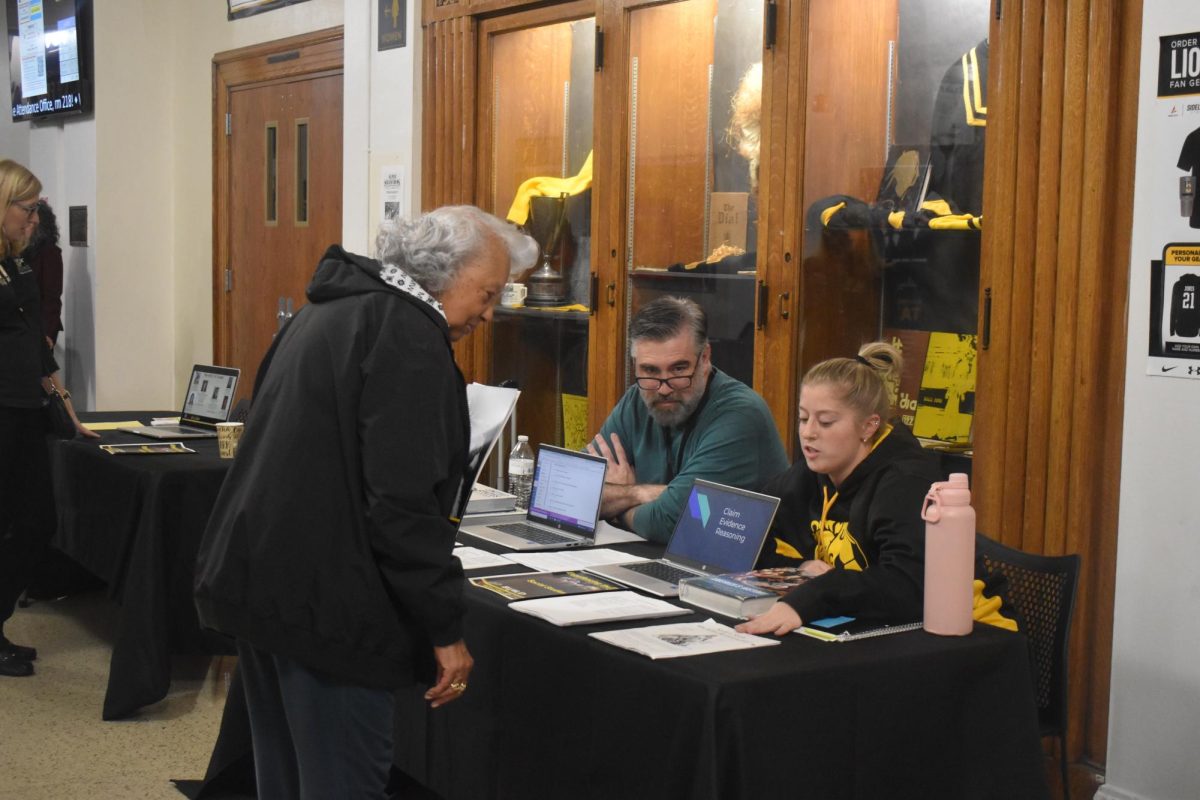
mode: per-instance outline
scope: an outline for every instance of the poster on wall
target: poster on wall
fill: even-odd
[[[378,0],[379,13],[378,18],[378,51],[406,47],[407,7],[407,0]]]
[[[245,17],[297,3],[306,2],[306,0],[228,0],[228,19],[232,20]]]
[[[1134,225],[1146,233],[1152,252],[1134,255],[1133,281],[1145,280],[1149,287],[1149,325],[1147,345],[1147,375],[1200,380],[1200,192],[1197,185],[1200,180],[1200,12],[1189,19],[1187,14],[1170,15],[1167,30],[1154,30],[1150,25],[1144,30],[1143,65],[1148,72],[1150,58],[1157,60],[1157,70],[1144,77],[1138,132],[1141,152],[1154,155],[1138,162],[1138,198]],[[1149,95],[1148,81],[1153,81],[1153,97]]]
[[[381,171],[380,181],[381,219],[385,220],[409,217],[409,210],[407,201],[407,184],[404,166],[384,166]]]

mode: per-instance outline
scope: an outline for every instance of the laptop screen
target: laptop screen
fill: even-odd
[[[528,512],[528,519],[593,535],[597,523],[607,463],[603,458],[542,444],[538,450]]]
[[[185,397],[180,420],[185,423],[204,423],[213,424],[226,421],[231,411],[240,372],[237,368],[196,365],[193,369]]]
[[[777,498],[697,479],[691,491],[686,506],[682,511],[665,553],[666,558],[706,571],[737,572],[753,569],[779,503]]]

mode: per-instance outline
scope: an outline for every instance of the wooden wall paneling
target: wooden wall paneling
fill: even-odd
[[[473,106],[468,114],[464,114],[463,105],[464,83],[467,79],[465,59],[465,40],[464,29],[471,17],[461,17],[452,21],[450,35],[452,39],[451,56],[451,79],[449,87],[449,114],[447,136],[449,146],[448,151],[451,179],[451,195],[448,202],[459,203],[471,200],[470,186],[464,191],[463,179],[464,151],[466,146],[464,124],[465,119],[473,116]]]
[[[1140,17],[1130,18],[1126,3],[1109,0],[1092,0],[1089,18],[1088,119],[1083,131],[1086,144],[1081,215],[1084,226],[1081,262],[1100,267],[1081,272],[1077,342],[1092,344],[1082,348],[1075,365],[1072,417],[1077,421],[1072,448],[1086,467],[1071,474],[1071,521],[1066,548],[1086,550],[1092,563],[1082,578],[1080,597],[1082,637],[1072,641],[1092,657],[1086,660],[1086,679],[1072,689],[1071,701],[1084,713],[1068,752],[1102,763],[1106,758],[1117,520],[1119,469],[1125,362],[1125,317],[1128,291],[1133,172],[1140,43]]]
[[[431,145],[436,136],[436,115],[431,103],[439,87],[436,79],[437,51],[437,42],[436,27],[431,24],[425,24],[421,32],[424,42],[422,64],[422,144],[421,161],[422,169],[421,192],[421,211],[427,211],[435,206],[434,181],[430,178],[435,174],[437,166]]]
[[[588,425],[590,432],[597,432],[624,390],[626,318],[624,268],[626,248],[623,233],[627,210],[624,170],[628,155],[629,110],[627,96],[629,82],[628,63],[628,13],[621,0],[598,0],[597,29],[604,34],[603,68],[595,73],[593,142],[594,146],[592,205],[592,269],[596,276],[594,284],[597,294],[593,299],[595,312],[589,320]]]
[[[1046,198],[1047,219],[1037,218],[1036,263],[1045,279],[1035,289],[1034,300],[1048,296],[1054,301],[1035,309],[1035,319],[1047,319],[1050,330],[1035,335],[1035,348],[1050,350],[1050,358],[1043,363],[1047,373],[1035,376],[1036,383],[1047,388],[1048,400],[1037,416],[1040,425],[1028,429],[1028,442],[1061,442],[1070,432],[1069,404],[1072,387],[1070,363],[1074,355],[1074,338],[1071,334],[1076,310],[1071,298],[1078,275],[1079,196],[1071,187],[1070,177],[1081,169],[1082,148],[1068,146],[1062,133],[1064,120],[1080,120],[1082,93],[1074,70],[1064,70],[1064,66],[1080,54],[1073,48],[1078,21],[1069,19],[1065,4],[1044,9],[1044,34],[1041,52],[1041,80],[1043,87],[1042,124],[1046,132],[1041,142],[1038,196]],[[1037,499],[1026,506],[1021,531],[1031,535],[1016,544],[1034,552],[1061,552],[1067,523],[1065,498],[1071,458],[1067,447],[1053,445],[1029,449],[1028,474],[1042,476],[1044,480],[1030,483],[1027,491]]]
[[[1048,553],[1079,552],[1084,562],[1072,635],[1069,757],[1075,762],[1103,764],[1106,754],[1119,463],[1133,160],[1136,121],[1140,7],[1111,0],[1028,1],[1005,4],[1004,19],[994,23],[986,182],[983,287],[992,289],[992,341],[979,360],[981,389],[976,442],[976,493],[981,529],[1028,551]],[[1072,782],[1094,787],[1093,769],[1083,766],[1073,769]]]
[[[763,50],[762,133],[759,176],[758,279],[765,283],[769,301],[756,321],[760,327],[755,339],[755,387],[772,411],[782,440],[791,457],[795,457],[795,408],[797,403],[800,315],[794,312],[799,295],[803,232],[802,181],[806,117],[803,112],[806,89],[806,63],[808,43],[808,0],[776,4],[777,40],[773,48]],[[787,317],[781,315],[778,299],[782,293],[789,293],[791,301]]]
[[[972,494],[979,531],[1010,544],[1018,539],[1005,531],[1004,482],[1008,444],[1007,430],[1009,413],[1012,336],[1010,330],[1014,244],[1019,235],[1014,225],[1017,181],[1012,165],[1017,164],[1017,132],[1022,121],[1019,98],[1022,43],[1019,8],[1012,4],[1001,20],[993,18],[989,37],[988,124],[983,203],[985,218],[982,235],[980,288],[981,332],[977,365],[977,400],[973,437],[974,450]]]
[[[1112,649],[1118,515],[1124,405],[1125,347],[1129,282],[1127,268],[1131,245],[1141,43],[1142,2],[1107,4],[1107,18],[1098,19],[1097,25],[1108,25],[1120,35],[1115,43],[1117,54],[1112,60],[1112,139],[1105,163],[1111,166],[1108,206],[1094,217],[1106,223],[1103,232],[1112,273],[1099,295],[1105,299],[1103,315],[1097,317],[1097,329],[1086,333],[1091,341],[1103,336],[1111,341],[1090,379],[1089,388],[1108,387],[1096,417],[1089,421],[1096,438],[1092,445],[1099,453],[1094,469],[1100,490],[1094,499],[1093,522],[1088,528],[1096,533],[1084,571],[1091,588],[1082,619],[1094,634],[1089,646],[1097,656],[1091,660],[1084,703],[1090,714],[1084,729],[1084,754],[1096,763],[1106,763]]]
[[[715,0],[683,0],[631,11],[629,58],[638,60],[636,160],[633,267],[661,267],[678,262],[689,262],[707,257],[704,238],[709,70],[713,51]],[[687,42],[683,47],[663,46],[668,41]]]

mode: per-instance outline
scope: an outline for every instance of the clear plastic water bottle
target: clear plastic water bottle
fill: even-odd
[[[527,436],[521,434],[517,440],[517,444],[511,451],[508,462],[508,492],[516,496],[518,506],[527,509],[529,506],[534,467],[534,455]]]
[[[925,500],[922,516],[926,523],[924,595],[924,630],[941,635],[966,635],[973,630],[973,590],[975,546],[975,513],[970,504],[971,497],[967,475],[963,473],[950,474],[948,481],[933,484]]]

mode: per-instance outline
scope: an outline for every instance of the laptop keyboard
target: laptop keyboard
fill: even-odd
[[[496,530],[519,536],[533,542],[543,544],[573,542],[577,540],[572,537],[566,536],[525,523],[510,523],[491,526]]]
[[[681,569],[661,561],[649,561],[647,562],[639,562],[621,565],[623,568],[673,584],[678,584],[682,578],[696,577],[696,573]]]

